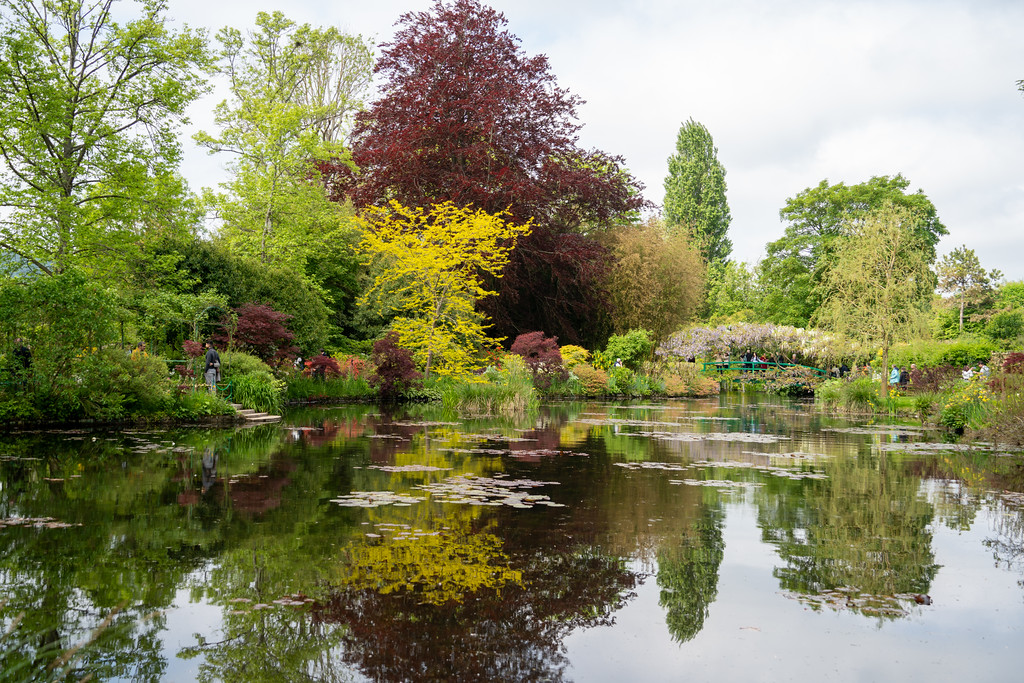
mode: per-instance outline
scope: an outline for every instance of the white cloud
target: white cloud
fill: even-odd
[[[992,0],[897,0],[893,2],[765,2],[749,0],[715,2],[647,0],[624,3],[577,0],[497,0],[491,4],[505,15],[527,54],[547,54],[558,83],[588,101],[580,110],[581,144],[624,156],[628,166],[646,186],[647,198],[660,203],[667,158],[672,152],[679,125],[691,117],[709,127],[727,171],[735,259],[754,261],[762,255],[765,243],[783,233],[777,214],[787,198],[823,179],[856,183],[875,176],[901,172],[932,199],[950,232],[940,251],[965,243],[976,250],[984,266],[1001,268],[1011,279],[1024,279],[1024,164],[1024,100],[1014,83],[1024,77],[1024,44],[1017,35],[1024,22],[1024,3]],[[425,10],[434,3],[422,0],[335,4],[298,0],[283,6],[267,2],[172,0],[171,15],[196,25],[251,27],[256,11],[280,9],[295,20],[338,25],[351,31],[390,40],[395,20],[404,12]],[[191,178],[210,177],[209,160],[191,153],[188,170]]]

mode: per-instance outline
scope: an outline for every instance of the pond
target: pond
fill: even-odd
[[[998,680],[1019,675],[1024,624],[1024,495],[989,489],[968,452],[918,428],[858,423],[822,415],[806,404],[735,394],[704,401],[551,404],[524,418],[460,418],[428,405],[389,412],[368,405],[294,409],[278,424],[239,429],[25,432],[0,436],[0,605],[0,654],[7,681],[45,678],[44,664],[79,643],[71,673],[101,680],[230,681],[553,681]]]

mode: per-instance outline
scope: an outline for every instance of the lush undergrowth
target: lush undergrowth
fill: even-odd
[[[916,373],[906,386],[891,386],[889,396],[880,398],[878,380],[867,377],[832,379],[823,382],[816,391],[816,401],[826,409],[857,414],[884,414],[917,418],[924,424],[933,424],[955,434],[970,433],[974,436],[1017,447],[1024,446],[1024,354],[1012,352],[996,370],[983,372],[961,371],[951,366],[932,368]]]

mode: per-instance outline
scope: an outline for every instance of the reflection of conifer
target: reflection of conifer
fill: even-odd
[[[709,606],[717,596],[718,571],[723,558],[724,544],[721,530],[724,514],[721,506],[708,506],[703,508],[698,519],[694,522],[691,533],[683,537],[677,547],[664,547],[658,551],[657,583],[661,590],[659,604],[666,609],[666,623],[673,638],[680,643],[689,641],[699,633],[709,612]]]

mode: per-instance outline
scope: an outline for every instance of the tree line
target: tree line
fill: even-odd
[[[258,13],[251,28],[226,27],[211,38],[199,29],[170,27],[165,0],[0,0],[0,206],[0,273],[11,307],[46,278],[103,292],[105,316],[122,343],[143,339],[156,348],[178,349],[184,339],[207,336],[244,303],[261,303],[287,315],[297,348],[308,354],[321,348],[362,352],[390,329],[424,366],[461,372],[481,363],[486,351],[535,330],[590,348],[600,348],[611,335],[644,328],[660,340],[694,320],[826,327],[875,340],[894,340],[914,334],[980,332],[1011,343],[1024,331],[1022,283],[1000,284],[1000,274],[984,271],[966,245],[936,263],[936,243],[948,233],[930,199],[901,175],[879,176],[855,185],[821,183],[789,197],[779,214],[787,227],[755,268],[731,260],[726,175],[709,130],[691,118],[682,125],[668,165],[663,208],[651,204],[619,155],[578,146],[580,97],[559,86],[544,55],[526,55],[502,14],[476,0],[439,0],[428,10],[404,14],[378,57],[364,37],[289,20],[282,12]],[[210,91],[215,78],[226,86],[227,98],[213,109],[213,129],[197,133],[192,140],[228,166],[229,178],[218,187],[193,191],[179,173],[186,109]],[[49,324],[26,310],[11,310],[3,332],[9,337],[28,336]],[[936,288],[951,295],[956,307],[937,307]],[[92,344],[84,338],[68,342],[82,349]]]

